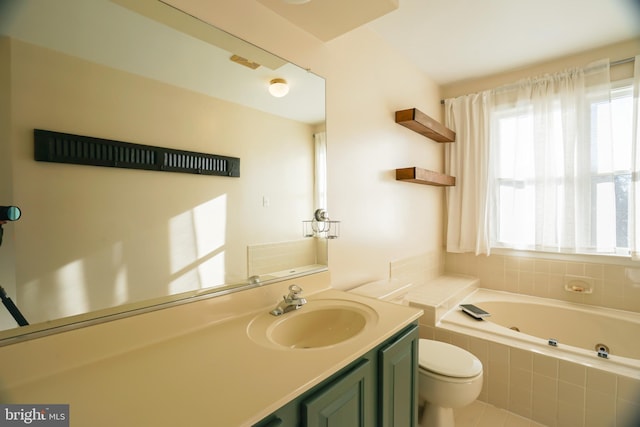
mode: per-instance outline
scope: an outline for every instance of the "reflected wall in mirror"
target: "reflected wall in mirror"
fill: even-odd
[[[0,306],[0,339],[213,292],[227,292],[257,281],[274,281],[326,269],[327,242],[302,238],[302,223],[317,208],[313,189],[316,140],[324,140],[325,100],[323,79],[156,0],[0,0],[0,88],[8,94],[0,109],[0,174],[0,205],[18,205],[23,214],[19,222],[5,225],[5,239],[0,251],[0,282],[30,324],[22,328]],[[33,129],[39,129],[241,158],[240,178],[230,178],[36,162],[33,156]],[[272,78],[284,78],[291,87],[288,96],[274,99],[266,90]],[[230,60],[234,54],[261,65],[254,69]]]

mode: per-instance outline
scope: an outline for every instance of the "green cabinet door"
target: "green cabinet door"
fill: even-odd
[[[319,391],[303,402],[303,418],[305,427],[370,427],[376,425],[375,396],[377,383],[375,377],[375,364],[367,359],[362,359],[355,366],[342,376]]]
[[[417,326],[413,325],[402,333],[391,343],[379,351],[379,380],[380,387],[379,391],[378,414],[380,427],[413,427],[417,425],[418,361],[418,347],[419,339]]]

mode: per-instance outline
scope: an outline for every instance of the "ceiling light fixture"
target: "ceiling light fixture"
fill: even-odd
[[[270,80],[269,91],[272,96],[280,98],[286,96],[289,91],[289,87],[285,79],[279,78]]]

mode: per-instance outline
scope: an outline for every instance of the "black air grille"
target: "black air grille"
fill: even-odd
[[[38,161],[121,168],[136,169],[236,177],[240,177],[240,159],[238,158],[158,147],[77,135],[34,129],[34,158]]]

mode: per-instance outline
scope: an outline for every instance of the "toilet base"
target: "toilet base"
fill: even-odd
[[[446,408],[435,405],[428,402],[424,402],[419,415],[419,427],[454,427],[454,413],[452,408]]]

